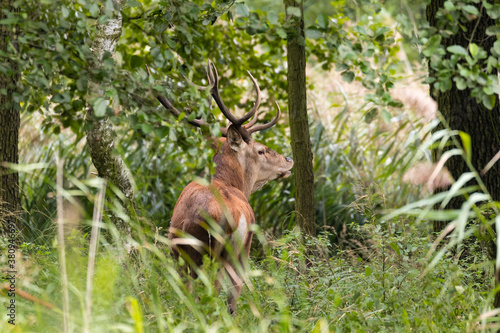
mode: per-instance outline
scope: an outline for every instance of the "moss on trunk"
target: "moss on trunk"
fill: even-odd
[[[100,177],[107,179],[110,183],[117,187],[124,195],[125,199],[122,203],[127,210],[129,216],[135,215],[134,208],[134,190],[132,177],[126,165],[120,155],[115,152],[115,144],[114,139],[116,136],[114,132],[110,121],[107,116],[99,118],[95,116],[92,104],[88,103],[85,119],[87,130],[87,140],[89,147],[92,161],[98,171]],[[122,18],[121,13],[124,1],[122,0],[114,0],[114,16],[103,23],[96,26],[96,32],[93,40],[92,47],[93,52],[96,58],[95,68],[99,67],[104,55],[108,53],[113,54],[122,31]],[[90,77],[89,82],[89,99],[98,96],[104,96],[105,92],[103,86],[106,82],[99,82],[95,77]],[[113,219],[117,227],[121,232],[130,233],[130,228],[126,222],[113,215]]]

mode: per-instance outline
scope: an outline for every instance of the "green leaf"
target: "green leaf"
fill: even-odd
[[[387,110],[386,109],[382,109],[381,112],[381,116],[383,120],[387,123],[391,123],[390,122],[393,117],[391,113]]]
[[[401,255],[399,247],[396,245],[398,244],[392,243],[389,244],[393,250],[397,253],[400,258],[401,256]]]
[[[144,59],[140,56],[136,55],[133,55],[130,60],[130,65],[133,69],[136,68],[142,67],[144,63]]]
[[[291,6],[286,8],[287,12],[288,15],[292,15],[296,17],[301,17],[301,12],[300,8],[296,7],[293,7]]]
[[[455,8],[454,4],[452,3],[454,2],[449,1],[445,1],[444,4],[444,8],[449,11],[454,10]]]
[[[160,56],[161,51],[160,47],[156,46],[157,47],[153,47],[150,51],[151,56],[154,58],[158,57],[159,54]]]
[[[326,29],[328,27],[329,21],[328,16],[324,15],[325,14],[321,14],[317,16],[317,22],[320,27],[324,29]]]
[[[196,117],[198,115],[194,112],[190,112],[192,113],[189,113],[188,118],[189,121],[193,121]]]
[[[106,15],[111,16],[112,16],[112,12],[114,11],[114,1],[112,0],[106,0],[104,8],[105,8]]]
[[[287,38],[287,35],[284,29],[282,28],[277,28],[276,31],[277,35],[283,39],[284,40],[288,39]]]
[[[418,276],[419,274],[420,276],[420,271],[416,269],[415,270],[414,268],[409,270],[408,278],[411,279],[412,279]]]
[[[375,33],[374,31],[374,36],[376,36],[383,35],[391,30],[389,27],[383,26],[381,27],[376,29]]]
[[[494,36],[495,35],[500,34],[500,26],[499,26],[491,25],[493,26],[489,26],[486,30],[486,34],[490,36]]]
[[[345,71],[349,69],[349,66],[343,63],[339,64],[337,64],[336,67],[336,71],[339,72]]]
[[[141,306],[137,300],[138,299],[136,299],[132,297],[128,297],[127,299],[129,306],[127,306],[127,308],[130,314],[130,316],[134,324],[135,330],[137,332],[144,332],[143,326],[144,326],[143,322],[143,318]]]
[[[55,48],[58,53],[61,53],[65,52],[65,49],[62,44],[61,44],[57,42],[55,46]]]
[[[494,42],[493,46],[492,50],[493,48],[493,53],[497,53],[495,55],[498,57],[500,57],[500,40],[498,40]]]
[[[94,113],[96,117],[103,117],[105,116],[108,104],[108,101],[105,99],[101,97],[100,97],[96,99],[94,103]]]
[[[339,307],[341,304],[342,300],[340,294],[335,294],[334,300],[333,302],[336,307]]]
[[[100,24],[104,24],[108,21],[109,17],[107,15],[103,15],[99,17],[97,21],[99,25]]]
[[[442,201],[440,206],[442,211],[443,210],[452,198],[456,195],[458,191],[464,187],[470,180],[474,178],[474,173],[470,172],[467,172],[462,174],[458,180],[454,182],[450,189],[447,191],[447,195]]]
[[[496,101],[496,96],[494,95],[483,95],[482,100],[484,106],[490,110],[491,110],[494,108]]]
[[[304,47],[306,46],[305,39],[304,37],[300,36],[298,36],[297,39],[298,44]]]
[[[69,15],[69,11],[66,6],[63,5],[61,8],[61,11],[63,18],[67,18]]]
[[[135,0],[128,0],[128,5],[131,7],[141,7],[142,5],[139,1]]]
[[[496,4],[492,5],[487,2],[484,3],[484,5],[486,9],[488,5],[492,7],[490,8],[488,8],[487,11],[488,16],[492,19],[495,20],[500,18],[500,5],[498,4]]]
[[[3,25],[9,25],[16,24],[18,21],[19,20],[15,17],[10,17],[2,20],[0,20],[0,24]]]
[[[279,17],[277,13],[273,11],[269,11],[267,14],[267,18],[270,24],[274,25],[278,24],[279,20]]]
[[[322,37],[323,33],[315,28],[307,28],[305,31],[306,37],[312,39],[317,39],[321,37]]]
[[[158,127],[160,128],[155,128],[155,130],[154,130],[157,137],[161,138],[165,138],[168,134],[168,129],[165,127]]]
[[[457,89],[462,90],[466,89],[467,87],[467,85],[465,79],[461,77],[456,77],[455,80]]]
[[[462,131],[459,131],[459,135],[462,141],[462,145],[468,161],[470,162],[471,160],[471,153],[472,155],[471,148],[471,140],[470,135]]]
[[[463,10],[468,13],[474,15],[478,15],[479,13],[478,9],[474,6],[470,5],[467,5],[463,7]]]
[[[140,125],[141,129],[144,134],[148,134],[153,130],[153,126],[150,124],[146,124],[144,123]]]
[[[443,38],[439,35],[433,35],[426,43],[424,47],[423,54],[428,57],[432,56],[439,47],[442,39]]]
[[[467,51],[462,46],[456,45],[451,45],[453,46],[449,46],[447,49],[448,52],[455,54],[466,56],[468,55]]]
[[[469,46],[469,50],[472,56],[472,57],[476,57],[477,53],[478,55],[479,49],[478,45],[474,43],[470,43]]]
[[[92,17],[97,17],[99,13],[99,9],[97,4],[95,3],[94,3],[89,7],[89,11]]]
[[[349,83],[352,82],[355,76],[355,74],[351,71],[347,71],[342,73],[341,72],[342,80]]]
[[[365,276],[367,276],[367,277],[371,275],[373,272],[373,270],[368,266],[366,266],[365,269]]]
[[[378,109],[376,108],[372,108],[365,114],[364,119],[365,123],[369,124],[370,123],[372,122],[375,117],[376,117],[378,113]]]
[[[57,94],[53,95],[52,99],[50,100],[54,103],[60,103],[69,102],[69,100],[67,100],[67,93],[63,94]]]

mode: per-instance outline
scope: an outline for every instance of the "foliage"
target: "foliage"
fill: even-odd
[[[98,69],[90,70],[94,60],[89,49],[96,21],[105,22],[106,12],[99,18],[99,4],[93,0],[18,1],[21,13],[8,13],[1,26],[22,31],[18,38],[19,53],[0,54],[0,72],[9,74],[4,58],[17,61],[22,75],[20,94],[16,97],[23,109],[20,174],[25,226],[20,254],[20,289],[56,307],[19,298],[18,331],[53,331],[62,328],[62,290],[54,222],[57,211],[55,199],[56,158],[65,160],[65,210],[76,215],[66,231],[71,302],[71,324],[75,331],[82,330],[90,225],[97,185],[83,135],[83,109],[87,100],[87,79],[92,74],[106,87],[106,94],[89,101],[103,115],[110,116],[117,134],[117,151],[128,164],[138,189],[136,200],[140,218],[131,221],[134,231],[132,240],[118,235],[108,220],[104,223],[94,279],[92,331],[276,331],[468,331],[498,328],[498,320],[489,313],[492,294],[492,226],[498,222],[498,203],[492,203],[484,187],[468,187],[466,181],[480,176],[472,167],[448,191],[433,196],[426,193],[427,184],[408,184],[403,178],[416,163],[428,160],[432,149],[454,148],[451,153],[470,161],[470,147],[458,145],[456,133],[445,130],[431,134],[439,120],[419,119],[396,89],[406,85],[413,95],[421,88],[409,82],[419,79],[422,63],[409,63],[421,56],[411,45],[421,44],[431,67],[439,73],[435,87],[445,91],[453,79],[459,87],[468,87],[486,104],[498,91],[491,76],[498,67],[498,49],[485,50],[472,42],[468,48],[442,47],[440,33],[451,34],[464,25],[449,25],[472,17],[476,2],[447,2],[439,17],[447,27],[438,33],[422,21],[422,3],[403,3],[405,10],[400,12],[395,2],[325,2],[306,1],[306,48],[308,56],[308,95],[310,102],[319,238],[305,238],[293,231],[293,180],[273,182],[250,198],[258,222],[247,281],[236,318],[228,315],[223,294],[217,295],[213,286],[216,264],[207,262],[205,272],[196,282],[192,294],[179,276],[165,237],[173,207],[184,186],[197,176],[209,178],[213,153],[205,137],[182,122],[182,118],[202,117],[211,123],[209,133],[218,137],[221,115],[196,88],[188,84],[182,75],[197,84],[206,84],[204,65],[211,58],[218,66],[223,99],[230,109],[249,109],[254,99],[246,69],[257,78],[264,95],[259,122],[274,116],[274,101],[286,105],[284,48],[287,31],[282,3],[263,1],[245,3],[230,1],[128,1],[124,11],[124,30],[114,55],[109,55]],[[286,118],[275,128],[254,137],[287,157],[291,155]],[[450,220],[453,228],[439,247],[429,228],[430,219]],[[166,95],[186,113],[175,120],[157,105],[152,92]],[[468,199],[460,210],[434,210],[434,206],[462,194]],[[487,16],[495,17],[498,5],[482,1]],[[119,215],[121,207],[110,201],[105,208]],[[137,250],[130,256],[124,253],[125,244],[134,244]],[[496,25],[487,29],[491,38],[498,37]],[[143,64],[151,66],[153,76],[148,78]],[[0,241],[0,251],[5,251],[6,242]],[[2,302],[8,300],[2,290]]]
[[[430,28],[425,31],[423,54],[430,59],[429,66],[437,72],[436,80],[427,79],[437,90],[443,92],[451,89],[453,83],[460,90],[471,89],[471,97],[475,98],[490,110],[494,107],[500,90],[496,73],[500,67],[500,47],[498,19],[500,15],[500,5],[490,1],[445,1],[443,8],[439,9],[436,15],[437,28]],[[467,46],[453,39],[460,29],[468,36]],[[479,36],[475,35],[478,24],[486,25],[486,36]],[[445,39],[450,39],[456,43],[445,43]],[[475,25],[474,29],[470,30],[471,24]],[[486,38],[493,42],[486,42]]]

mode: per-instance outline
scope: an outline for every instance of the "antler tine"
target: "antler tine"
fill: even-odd
[[[207,77],[209,85],[212,85],[213,87],[215,79],[213,73],[211,69],[212,63],[210,59],[208,59],[207,62]]]
[[[219,79],[217,70],[215,65],[209,60],[208,63],[208,75],[209,79],[212,83],[211,93],[219,108],[224,115],[231,123],[237,127],[241,126],[249,119],[256,114],[257,109],[260,104],[260,96],[261,98],[260,90],[256,81],[250,73],[248,72],[256,90],[257,94],[257,99],[255,104],[251,111],[246,114],[240,118],[236,118],[229,110],[225,105],[222,100],[219,92],[218,83]],[[253,126],[256,121],[256,117],[253,118],[249,126]],[[248,125],[244,127],[247,128]]]
[[[214,64],[208,61],[209,69],[208,67],[209,77],[212,82],[212,87],[210,91],[219,108],[226,118],[233,124],[238,124],[238,120],[233,116],[223,102],[220,95],[218,87],[218,75],[217,70]]]
[[[271,122],[253,127],[249,129],[248,128],[248,133],[251,134],[257,131],[261,131],[262,130],[267,129],[275,125],[281,114],[281,111],[278,103],[276,101],[276,107],[277,105],[278,112],[276,116]]]
[[[256,123],[258,116],[258,112],[256,112],[253,117],[251,121],[247,124],[243,126],[244,128],[248,130],[250,128]]]
[[[247,69],[247,72],[250,77],[252,81],[257,94],[257,98],[255,103],[254,106],[251,111],[241,118],[243,123],[249,119],[254,115],[255,115],[251,122],[246,126],[247,129],[251,127],[255,123],[257,119],[256,115],[257,113],[257,109],[259,108],[261,99],[261,92],[257,82],[249,71]]]
[[[200,91],[205,91],[212,86],[214,80],[213,79],[213,75],[212,77],[210,71],[207,71],[207,76],[208,86],[201,86],[194,83],[189,80],[185,75],[180,72],[181,75],[189,85],[195,87]],[[210,60],[208,60],[207,63],[207,68],[209,68],[210,64]]]
[[[180,111],[172,105],[170,101],[165,97],[160,95],[156,95],[156,97],[161,104],[169,111],[175,116],[178,117],[180,116],[182,112]],[[189,120],[185,118],[187,122],[194,126],[201,127],[205,125],[206,125],[206,123],[203,119],[199,119]],[[148,76],[152,76],[149,67],[146,65]]]

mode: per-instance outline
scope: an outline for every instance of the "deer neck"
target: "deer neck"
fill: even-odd
[[[235,154],[232,154],[223,152],[214,157],[214,162],[216,163],[215,174],[213,179],[225,186],[230,186],[239,189],[245,196],[248,200],[253,191],[255,183],[255,178],[249,170],[245,170]]]

